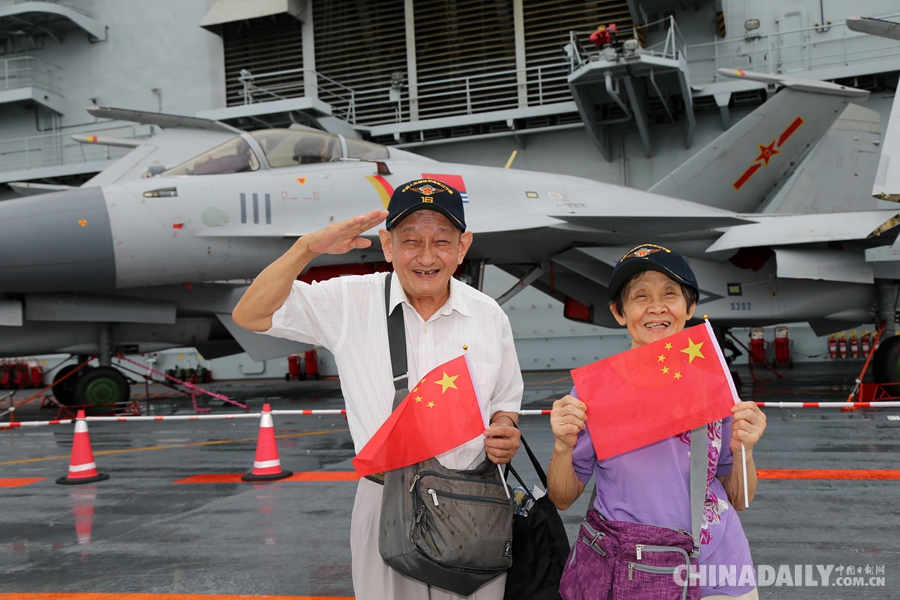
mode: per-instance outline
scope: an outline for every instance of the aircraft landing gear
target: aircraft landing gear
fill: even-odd
[[[130,383],[123,374],[111,364],[114,347],[112,339],[112,329],[109,323],[100,323],[98,341],[98,367],[85,366],[64,380],[61,379],[74,371],[78,365],[70,365],[60,370],[54,379],[53,392],[57,400],[63,405],[85,405],[87,414],[107,414],[114,413],[125,408],[130,400]],[[77,359],[79,365],[86,363],[91,357],[79,355]]]
[[[77,365],[69,365],[59,370],[55,376],[52,388],[53,395],[60,404],[67,405],[71,405],[76,404],[76,390],[79,380],[80,374],[76,374],[69,377],[62,381],[58,381],[77,368]]]
[[[124,375],[114,367],[107,366],[93,368],[78,379],[75,395],[78,404],[84,404],[88,406],[87,413],[108,413],[113,412],[127,404],[130,398],[130,386]]]
[[[879,348],[874,354],[872,363],[874,379],[876,383],[892,383],[900,381],[900,336],[893,336],[881,342]],[[900,396],[900,385],[885,387],[885,391],[891,396]]]
[[[881,337],[879,346],[873,357],[872,364],[874,379],[876,383],[889,383],[900,382],[900,336],[895,336],[896,321],[896,306],[900,292],[895,282],[890,280],[879,279],[875,281],[878,294],[878,303],[876,307],[876,322],[883,322],[884,330]],[[884,387],[885,391],[891,396],[900,396],[900,385]]]

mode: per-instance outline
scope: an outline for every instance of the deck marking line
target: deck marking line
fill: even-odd
[[[359,480],[359,476],[353,471],[321,471],[317,472],[299,472],[295,473],[289,477],[279,480],[279,482],[342,482],[346,481],[353,482]],[[218,474],[214,473],[212,474],[199,474],[172,482],[174,484],[204,484],[227,483],[243,483],[241,479],[242,473],[224,473]]]
[[[35,477],[33,478],[0,478],[0,488],[16,488],[35,483],[47,479],[47,477]]]
[[[97,456],[139,452],[173,449],[178,448],[197,447],[256,441],[258,437],[224,440],[219,440],[182,444],[159,446],[151,446],[143,448],[136,448],[113,450],[94,451],[92,455]],[[303,437],[317,435],[325,435],[335,433],[347,433],[350,429],[335,429],[321,431],[275,435],[276,439]],[[52,460],[70,459],[70,455],[56,456],[13,460],[0,462],[0,465],[5,465],[22,464]]]
[[[5,600],[353,600],[353,597],[318,596],[272,596],[216,594],[176,594],[128,593],[124,592],[112,593],[85,593],[54,592],[50,593],[0,593],[0,599]]]
[[[758,479],[807,480],[900,480],[900,470],[896,469],[757,469]]]

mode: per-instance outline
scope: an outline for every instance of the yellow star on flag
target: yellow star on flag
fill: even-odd
[[[420,396],[416,396],[415,399],[416,402],[419,403],[422,401],[422,397]]]
[[[705,358],[701,351],[701,348],[704,342],[700,342],[699,344],[695,344],[689,337],[688,339],[689,343],[689,347],[680,351],[689,355],[689,365],[693,361],[695,357]]]
[[[442,394],[445,393],[448,388],[458,389],[454,382],[460,376],[448,376],[448,374],[444,371],[442,380],[436,381],[435,384],[442,386]]]
[[[660,362],[664,362],[666,360],[666,356],[665,355],[661,355],[658,357],[658,361]]]
[[[665,345],[665,349],[667,350],[671,350],[672,348],[672,344],[670,343],[666,343]]]
[[[678,380],[682,378],[682,376],[680,372],[676,372],[674,375],[674,377],[677,381]]]
[[[669,370],[669,368],[667,367],[663,367],[662,369],[662,373],[664,374],[668,374]]]
[[[433,401],[429,401],[427,405],[430,408],[434,408],[435,404]]]

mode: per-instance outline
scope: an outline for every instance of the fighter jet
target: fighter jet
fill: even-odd
[[[863,131],[853,143],[864,145],[877,137],[868,114],[853,110],[869,93],[835,84],[732,71],[733,75],[782,87],[780,91],[647,192],[571,176],[438,162],[398,149],[306,128],[241,131],[212,121],[95,107],[88,110],[95,116],[158,124],[164,130],[79,188],[0,202],[0,325],[0,357],[57,352],[98,356],[100,365],[58,384],[53,390],[60,401],[95,404],[127,401],[130,386],[111,360],[115,352],[148,352],[191,345],[210,358],[245,351],[256,361],[286,355],[300,348],[291,342],[243,331],[229,317],[250,280],[301,236],[329,224],[386,205],[394,186],[415,178],[435,178],[453,185],[463,194],[474,243],[459,275],[478,287],[484,264],[494,264],[521,280],[500,302],[529,284],[564,302],[567,317],[608,327],[617,327],[607,308],[607,286],[615,262],[629,247],[649,241],[677,248],[688,256],[701,284],[700,311],[720,328],[807,321],[820,333],[842,329],[893,312],[892,300],[878,303],[872,268],[863,252],[876,244],[871,238],[892,225],[898,209],[853,203],[839,214],[820,204],[812,174],[822,169],[817,153],[829,154],[851,132]],[[386,269],[373,229],[373,247],[346,255],[320,257],[303,277],[309,279]]]

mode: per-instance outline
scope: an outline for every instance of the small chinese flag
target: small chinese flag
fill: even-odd
[[[466,355],[462,355],[437,367],[426,375],[411,391],[353,460],[356,473],[362,477],[375,473],[397,469],[437,456],[478,437],[487,427],[475,381],[472,376]]]
[[[729,416],[738,396],[724,358],[708,321],[658,341],[573,370],[572,375],[579,398],[587,405],[587,422],[598,460],[618,455]]]

